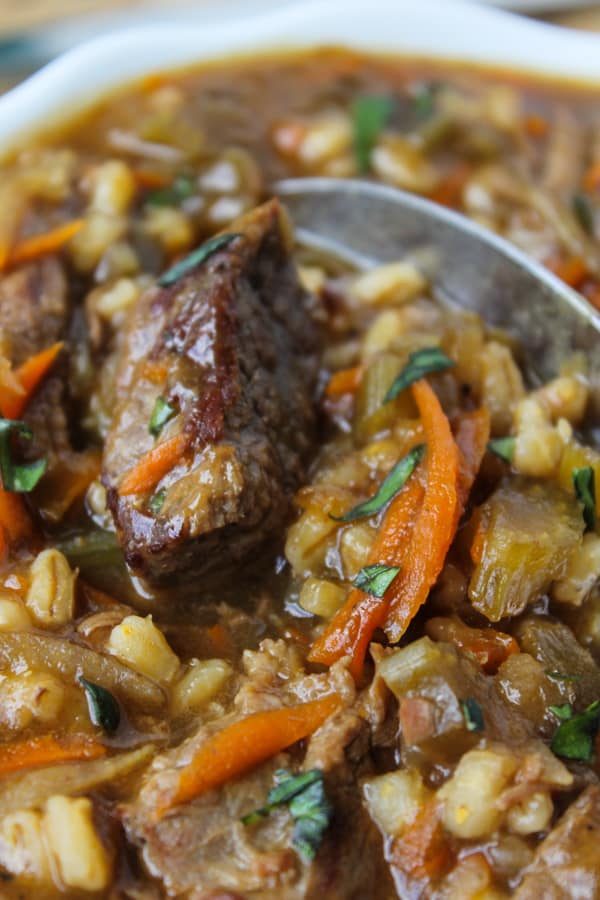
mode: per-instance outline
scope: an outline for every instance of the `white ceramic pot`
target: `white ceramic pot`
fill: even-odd
[[[90,103],[115,88],[153,71],[171,69],[218,57],[254,51],[337,44],[365,50],[390,51],[510,67],[600,83],[600,36],[562,29],[461,0],[321,0],[300,0],[284,3],[267,0],[254,0],[251,11],[247,0],[173,16],[143,27],[126,28],[100,37],[68,51],[0,99],[0,155],[4,155],[34,134],[66,121]]]

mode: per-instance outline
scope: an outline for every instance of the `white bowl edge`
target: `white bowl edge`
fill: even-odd
[[[152,72],[168,70],[232,55],[269,50],[283,50],[313,46],[341,45],[363,50],[395,52],[512,68],[557,77],[600,82],[600,36],[563,29],[462,0],[312,0],[301,0],[275,9],[271,1],[253,2],[253,10],[234,17],[225,5],[221,16],[202,16],[202,11],[190,12],[189,20],[163,21],[146,26],[126,28],[92,40],[66,52],[0,99],[0,157],[9,153],[31,136],[69,120],[84,108],[116,88]]]

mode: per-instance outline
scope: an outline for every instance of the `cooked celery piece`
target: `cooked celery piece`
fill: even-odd
[[[384,405],[384,399],[402,364],[402,357],[392,353],[382,353],[373,360],[365,373],[357,392],[354,419],[354,432],[357,439],[364,443],[402,418],[417,418],[417,411],[411,396],[407,393]]]
[[[483,519],[487,524],[482,557],[472,576],[469,588],[469,595],[474,607],[495,623],[504,617],[517,615],[530,603],[546,592],[552,581],[563,573],[570,553],[582,539],[584,525],[579,503],[561,489],[549,483],[539,483],[516,479],[502,485],[482,507]]]

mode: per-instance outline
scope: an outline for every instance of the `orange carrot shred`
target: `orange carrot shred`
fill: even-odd
[[[139,169],[134,172],[134,177],[140,188],[147,189],[158,189],[166,187],[172,182],[173,176],[156,171],[143,169]]]
[[[427,448],[427,476],[424,500],[415,523],[409,552],[405,556],[401,571],[386,593],[389,606],[385,627],[386,634],[392,643],[399,641],[415,614],[427,598],[429,591],[439,576],[458,524],[457,510],[459,505],[458,484],[460,455],[446,416],[435,393],[426,380],[422,379],[411,386],[422,420]]]
[[[178,462],[186,450],[189,440],[188,436],[184,432],[180,432],[164,442],[159,444],[142,457],[139,461],[125,476],[119,489],[121,496],[138,493],[146,493],[153,489],[156,485]]]
[[[433,191],[430,195],[430,199],[438,204],[453,208],[460,205],[464,188],[472,173],[472,166],[467,163],[459,162]]]
[[[10,249],[5,266],[14,266],[29,262],[59,250],[66,243],[81,229],[84,223],[84,219],[76,219],[59,226],[47,232],[23,239]]]
[[[457,618],[445,617],[435,617],[428,620],[425,626],[426,634],[435,640],[450,643],[460,650],[470,653],[477,661],[483,670],[489,674],[495,674],[498,668],[510,655],[519,652],[519,646],[515,638],[508,634],[492,628],[480,628],[470,627]]]
[[[549,125],[547,119],[538,114],[532,113],[525,117],[525,129],[528,135],[535,138],[542,138],[548,133]]]
[[[600,189],[600,160],[591,165],[586,171],[583,178],[583,186],[586,191],[591,192]]]
[[[588,275],[586,264],[580,256],[570,256],[562,259],[552,259],[547,262],[547,266],[556,275],[568,285],[576,289],[581,285]]]
[[[442,824],[442,812],[439,803],[431,799],[420,811],[410,827],[393,842],[391,850],[392,865],[411,879],[432,881],[438,878],[451,867],[453,856],[452,849]]]
[[[106,748],[98,742],[86,737],[78,736],[67,737],[59,741],[52,735],[37,736],[27,740],[0,746],[0,777],[26,768],[49,765],[62,762],[90,759],[94,759],[106,754]]]
[[[330,398],[337,398],[348,393],[355,393],[359,386],[363,376],[364,371],[364,367],[359,365],[354,367],[342,370],[335,373],[331,376],[326,388],[326,395]]]
[[[490,417],[489,412],[485,407],[474,411],[463,413],[459,420],[455,435],[455,440],[459,450],[458,499],[457,512],[459,518],[463,513],[473,484],[478,473],[487,448],[490,435]]]
[[[227,726],[210,737],[197,750],[190,763],[180,769],[176,786],[170,796],[165,796],[156,811],[157,819],[173,807],[184,803],[245,773],[298,741],[307,737],[319,728],[336,710],[340,703],[339,695],[332,693],[322,698],[292,707],[270,709],[252,714]]]
[[[14,371],[14,375],[23,388],[23,392],[20,396],[3,392],[0,396],[0,409],[4,417],[12,419],[19,419],[22,415],[40,382],[45,378],[60,352],[63,346],[63,342],[58,342],[28,359]]]
[[[355,588],[323,633],[314,643],[308,657],[309,661],[330,665],[345,655],[351,655],[350,671],[357,681],[361,676],[367,649],[375,630],[382,625],[387,613],[387,598],[376,598]],[[404,487],[390,503],[379,532],[369,553],[368,564],[381,562],[390,565],[402,565],[417,511],[420,507],[424,491],[419,479],[413,475]]]

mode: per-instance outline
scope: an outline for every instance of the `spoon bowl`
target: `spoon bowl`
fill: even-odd
[[[577,351],[585,353],[592,392],[591,415],[600,425],[600,316],[579,294],[507,241],[459,214],[422,198],[390,187],[365,181],[314,177],[282,180],[275,185],[275,191],[293,216],[299,244],[320,253],[330,253],[359,270],[408,257],[412,259],[428,278],[435,294],[444,300],[480,314],[489,325],[503,328],[519,340],[526,372],[532,382],[548,380],[558,374],[562,364]]]

